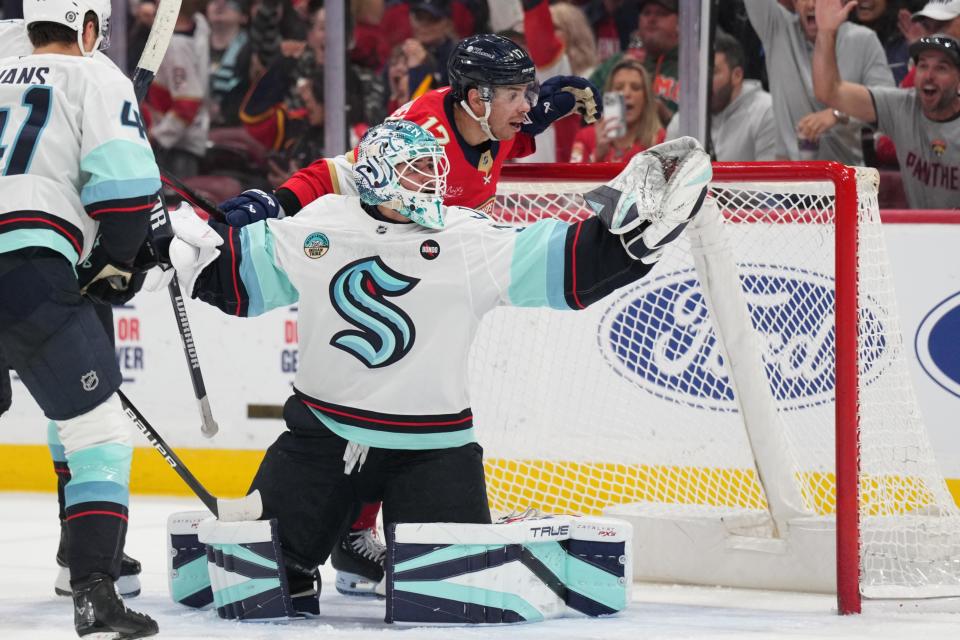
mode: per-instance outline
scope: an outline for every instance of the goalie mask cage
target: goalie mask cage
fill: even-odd
[[[470,385],[479,439],[485,450],[488,490],[492,511],[503,514],[533,506],[547,513],[610,514],[633,522],[636,580],[837,593],[840,613],[860,612],[861,599],[938,599],[938,606],[960,596],[960,514],[936,463],[910,380],[878,208],[876,172],[823,162],[715,164],[711,194],[719,204],[720,216],[699,216],[648,276],[577,313],[501,308],[485,316],[470,354]],[[580,194],[615,176],[617,165],[517,165],[505,167],[492,215],[500,222],[523,225],[548,216],[574,222],[591,215]]]

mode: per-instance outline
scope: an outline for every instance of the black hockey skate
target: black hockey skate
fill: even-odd
[[[359,530],[351,530],[341,537],[331,554],[331,562],[337,573],[335,587],[340,594],[359,596],[377,596],[376,587],[384,577],[383,565],[386,548],[380,541],[374,528]]]
[[[141,563],[124,552],[121,561],[121,569],[120,576],[116,582],[117,588],[121,596],[125,598],[132,598],[138,596],[141,591],[139,576],[141,572]],[[60,569],[55,582],[55,593],[60,596],[72,596],[72,590],[70,584],[70,573],[67,563],[67,530],[65,524],[61,522],[61,537],[56,557],[56,561]]]
[[[114,582],[110,577],[102,574],[92,574],[88,579],[73,585],[73,595],[76,632],[82,637],[92,634],[101,634],[116,633],[116,638],[123,639],[141,638],[158,634],[158,624],[149,616],[128,609],[124,604],[116,589]]]

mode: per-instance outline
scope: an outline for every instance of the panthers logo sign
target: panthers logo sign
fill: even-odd
[[[403,310],[387,299],[401,296],[409,292],[420,281],[394,271],[383,263],[378,255],[355,261],[345,266],[333,277],[330,287],[330,299],[339,315],[357,329],[340,331],[331,338],[330,344],[358,358],[369,368],[385,367],[403,358],[412,348],[415,338],[415,328],[411,319]]]

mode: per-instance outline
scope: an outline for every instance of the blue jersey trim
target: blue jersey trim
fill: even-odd
[[[243,227],[240,231],[241,256],[239,274],[248,294],[247,316],[256,316],[275,308],[288,306],[299,301],[299,294],[283,270],[278,266],[274,247],[273,236],[265,221]]]
[[[510,284],[508,290],[509,301],[512,305],[522,307],[548,307],[561,310],[569,310],[570,306],[566,302],[564,295],[564,254],[568,225],[557,220],[545,220],[532,225],[516,235],[512,261],[510,268]]]

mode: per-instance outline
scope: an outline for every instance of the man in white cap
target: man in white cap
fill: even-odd
[[[929,0],[923,9],[913,15],[912,20],[916,22],[921,22],[929,34],[938,33],[944,33],[954,38],[960,38],[960,0]]]

